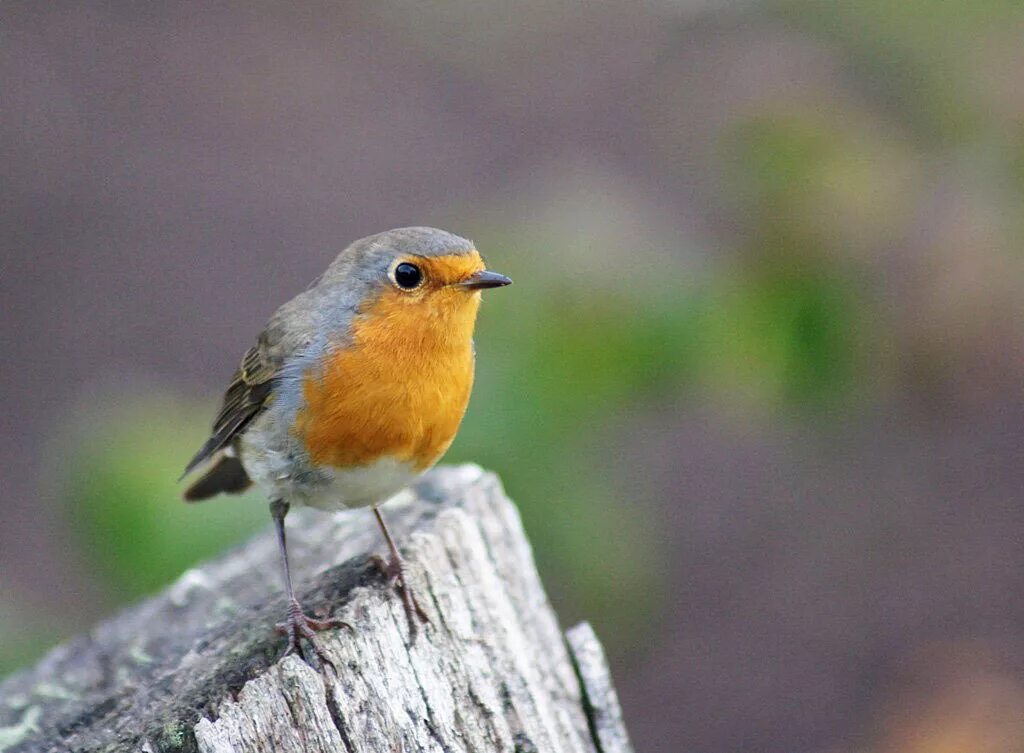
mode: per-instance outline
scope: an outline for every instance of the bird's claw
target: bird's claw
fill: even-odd
[[[320,646],[317,637],[319,631],[343,627],[354,630],[350,624],[338,618],[319,619],[306,615],[297,601],[292,601],[288,607],[286,620],[275,625],[275,630],[278,634],[287,636],[287,645],[278,659],[282,659],[294,653],[302,656],[301,639],[307,640],[321,661],[327,664],[332,664]]]

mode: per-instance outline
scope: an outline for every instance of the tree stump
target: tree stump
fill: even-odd
[[[321,645],[330,665],[293,656],[277,660],[284,643],[271,629],[284,610],[275,541],[269,530],[228,555],[187,572],[160,595],[131,608],[50,653],[39,664],[0,683],[0,751],[106,751],[234,753],[239,752],[456,753],[460,751],[526,753],[629,753],[631,749],[600,644],[587,624],[562,633],[542,587],[515,507],[505,496],[496,477],[474,466],[437,469],[383,508],[409,559],[409,577],[431,619],[412,641],[401,601],[370,561],[384,547],[368,509],[330,515],[300,510],[289,516],[289,543],[298,580],[319,573],[299,591],[307,610],[341,617],[353,626],[321,633]]]

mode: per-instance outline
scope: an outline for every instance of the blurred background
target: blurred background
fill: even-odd
[[[1024,7],[1016,0],[650,0],[638,3],[373,1],[281,4],[5,3],[0,11],[0,69],[3,73],[0,368],[0,675],[32,661],[50,646],[269,523],[258,495],[185,508],[175,478],[205,435],[229,374],[275,307],[305,287],[350,240],[393,226],[429,223],[469,237],[516,286],[487,300],[478,332],[479,381],[466,423],[449,461],[475,461],[499,472],[519,507],[564,624],[588,617],[606,642],[637,751],[884,753],[1020,751],[1024,745],[1024,349],[1020,326],[1024,305]]]

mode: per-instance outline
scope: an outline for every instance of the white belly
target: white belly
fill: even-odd
[[[389,499],[411,484],[421,473],[413,469],[412,464],[391,458],[385,458],[372,465],[345,469],[324,469],[329,481],[325,485],[306,490],[293,502],[324,510],[335,510],[379,504]]]
[[[282,499],[293,505],[303,505],[329,511],[380,504],[387,500],[409,485],[422,474],[411,463],[393,458],[384,458],[371,465],[342,469],[298,463],[289,454],[247,444],[243,438],[243,451],[241,459],[248,475],[270,499]]]

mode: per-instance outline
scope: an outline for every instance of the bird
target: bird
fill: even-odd
[[[305,506],[328,512],[370,506],[383,535],[389,558],[376,558],[401,597],[414,640],[417,621],[430,622],[409,585],[404,560],[379,507],[435,465],[453,442],[467,408],[474,380],[475,362],[474,331],[483,290],[508,286],[513,280],[489,270],[473,242],[440,229],[408,226],[368,236],[349,245],[306,290],[278,308],[234,372],[206,442],[189,461],[181,478],[203,471],[183,494],[189,503],[244,491],[255,484],[268,498],[279,550],[287,607],[285,620],[275,627],[288,638],[284,653],[301,652],[302,638],[317,648],[316,632],[347,624],[337,619],[316,619],[305,612],[295,596],[288,559],[285,518],[291,507]]]

